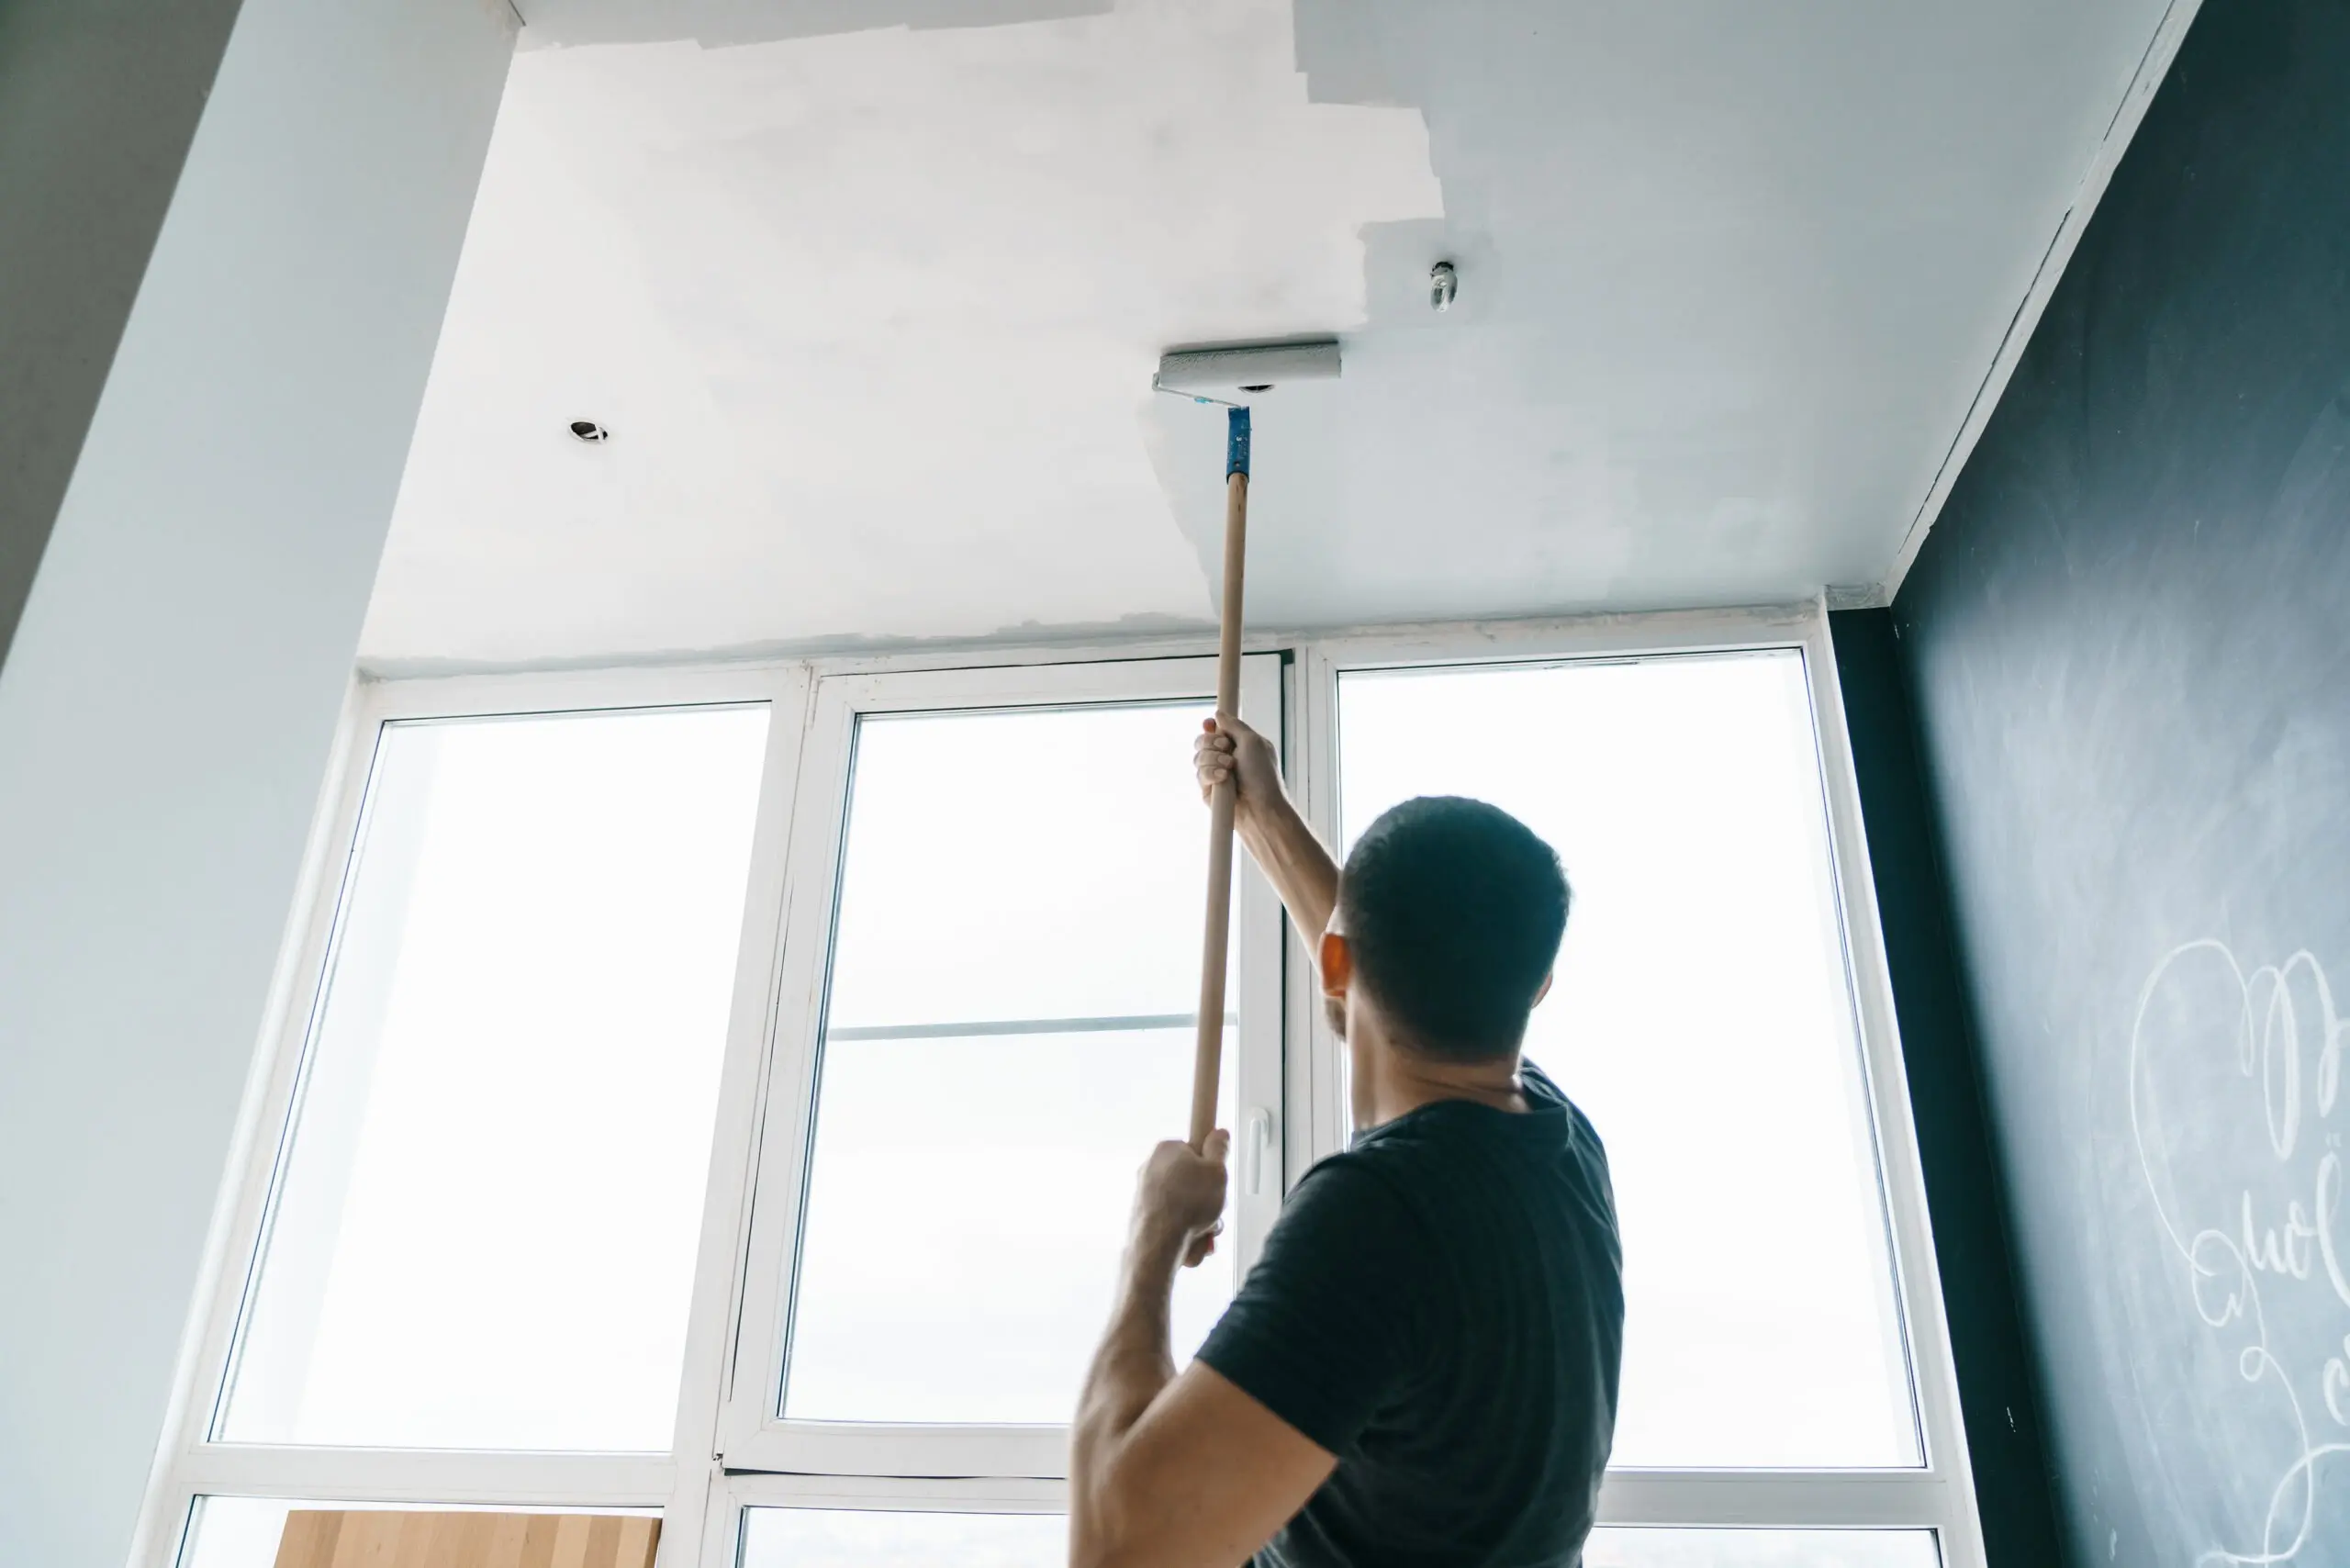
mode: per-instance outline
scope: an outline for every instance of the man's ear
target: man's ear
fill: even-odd
[[[1530,1011],[1532,1007],[1537,1006],[1546,998],[1552,986],[1555,976],[1555,969],[1546,972],[1539,987],[1528,1006]]]
[[[1352,961],[1350,946],[1343,935],[1335,931],[1325,931],[1319,945],[1319,964],[1322,991],[1327,996],[1337,998],[1345,996],[1352,981]]]

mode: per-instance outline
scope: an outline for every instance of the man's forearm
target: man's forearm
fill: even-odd
[[[1089,1370],[1071,1431],[1069,1504],[1074,1561],[1089,1562],[1105,1533],[1115,1534],[1115,1521],[1102,1518],[1112,1474],[1123,1440],[1174,1375],[1169,1339],[1169,1305],[1174,1277],[1184,1244],[1181,1236],[1136,1235],[1122,1268],[1119,1292],[1108,1329]]]
[[[1311,956],[1315,952],[1334,913],[1339,878],[1338,864],[1286,796],[1240,814],[1237,830],[1252,857],[1273,885]]]

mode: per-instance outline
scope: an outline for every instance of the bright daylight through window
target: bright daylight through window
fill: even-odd
[[[1065,1560],[1065,1427],[1106,1317],[1140,1161],[1183,1126],[1192,1070],[1206,813],[1190,766],[1211,665],[1179,657],[941,669],[769,668],[374,688],[314,915],[258,1149],[190,1428],[168,1493],[182,1568],[267,1568],[288,1507],[361,1506],[660,1513],[665,1568],[1047,1568]],[[1250,722],[1295,741],[1290,776],[1335,843],[1414,794],[1465,793],[1513,812],[1560,850],[1575,895],[1552,992],[1535,1012],[1526,1050],[1586,1110],[1608,1148],[1624,1242],[1627,1332],[1617,1445],[1589,1568],[1980,1568],[1948,1548],[1953,1424],[1939,1320],[1908,1324],[1894,1236],[1918,1236],[1915,1191],[1883,1179],[1868,1042],[1861,1026],[1874,933],[1845,929],[1835,811],[1806,663],[1818,645],[1529,663],[1386,663],[1368,638],[1249,661]],[[1346,1141],[1339,1045],[1321,1028],[1311,971],[1261,879],[1244,871],[1237,904],[1220,1119],[1240,1142],[1218,1254],[1177,1282],[1171,1344],[1189,1361],[1297,1176]],[[1881,1159],[1908,1170],[1904,1121]]]
[[[1516,813],[1560,851],[1575,897],[1551,994],[1534,1014],[1525,1049],[1591,1116],[1609,1152],[1626,1253],[1627,1340],[1614,1463],[1620,1467],[1908,1467],[1920,1458],[1801,655],[1787,651],[1535,667],[1472,666],[1343,675],[1338,703],[1342,818],[1349,838],[1395,801],[1418,794],[1474,795]]]
[[[1206,705],[1177,704],[863,718],[859,722],[783,1414],[798,1420],[1063,1424],[1109,1304],[1136,1168],[1154,1141],[1181,1133],[1192,1068],[1204,812],[1184,765]],[[1173,1338],[1184,1357],[1204,1335],[1233,1288],[1230,1246],[1178,1283]]]
[[[759,706],[384,725],[271,1225],[218,1435],[229,1442],[536,1450],[669,1450],[767,720]]]

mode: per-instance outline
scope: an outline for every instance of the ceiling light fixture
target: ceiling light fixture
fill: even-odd
[[[1457,272],[1453,263],[1448,261],[1436,263],[1430,271],[1430,301],[1432,308],[1439,314],[1448,310],[1457,296],[1458,282]]]
[[[568,427],[571,433],[581,442],[593,443],[603,442],[610,439],[610,431],[604,427],[591,420],[581,420],[572,421]]]

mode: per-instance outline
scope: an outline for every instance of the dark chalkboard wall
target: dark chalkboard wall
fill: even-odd
[[[1894,610],[1956,917],[1956,948],[1981,1035],[1981,1070],[2045,1399],[2063,1520],[2078,1564],[2181,1565],[2269,1560],[2312,1567],[2350,1563],[2350,1086],[2339,1058],[2350,1049],[2350,6],[2340,0],[2208,0]]]

